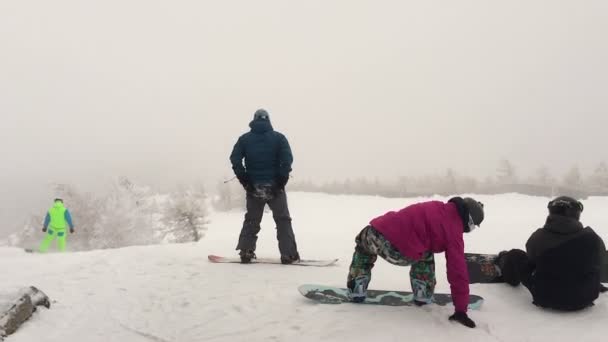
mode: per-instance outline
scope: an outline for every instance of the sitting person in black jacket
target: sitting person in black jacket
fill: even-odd
[[[527,252],[517,249],[500,252],[496,262],[504,280],[512,286],[516,286],[520,283],[527,287],[532,295],[534,304],[541,307],[568,311],[579,310],[592,305],[594,300],[598,298],[599,293],[607,290],[600,282],[600,271],[603,265],[606,252],[604,242],[590,227],[584,227],[579,220],[583,209],[582,203],[570,197],[560,196],[549,202],[548,207],[549,213],[544,226],[533,233],[526,243]]]

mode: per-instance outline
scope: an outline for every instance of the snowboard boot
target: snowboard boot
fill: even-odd
[[[299,253],[296,252],[296,254],[292,256],[281,256],[281,263],[284,264],[292,264],[297,263],[301,260],[300,259]]]
[[[495,263],[498,267],[500,275],[505,282],[512,286],[517,286],[521,283],[522,271],[525,267],[527,262],[527,256],[525,252],[517,249],[513,249],[509,251],[503,251],[499,253],[495,261]]]
[[[246,264],[251,263],[251,261],[252,259],[256,259],[256,256],[253,250],[241,250],[239,254],[241,259],[241,263]]]
[[[361,303],[365,301],[366,297],[367,289],[369,282],[369,276],[361,276],[351,280],[347,283],[347,287],[349,290],[349,294],[352,301],[356,303]]]
[[[505,265],[505,257],[508,252],[509,251],[500,251],[494,261],[493,261],[498,277],[502,279],[502,269],[504,269]]]
[[[412,282],[414,297],[414,302],[416,306],[421,306],[433,303],[432,293],[430,296],[428,292],[429,290],[427,282],[417,279],[413,279]]]

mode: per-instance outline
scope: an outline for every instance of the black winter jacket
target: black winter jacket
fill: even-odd
[[[543,228],[539,229],[533,233],[526,244],[527,254],[535,269],[532,277],[531,290],[535,304],[543,307],[564,310],[577,310],[589,306],[599,297],[600,283],[600,271],[606,251],[602,239],[589,227],[584,227],[578,220],[564,216],[556,215],[549,215]]]

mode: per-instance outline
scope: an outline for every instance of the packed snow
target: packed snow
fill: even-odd
[[[30,254],[16,248],[0,247],[0,266],[4,271],[2,286],[6,288],[34,285],[46,292],[53,302],[50,309],[40,308],[20,330],[9,338],[10,342],[123,341],[181,341],[441,341],[460,342],[483,341],[601,341],[608,335],[608,295],[601,295],[594,307],[575,313],[564,313],[540,309],[531,304],[531,296],[524,287],[512,288],[503,284],[471,284],[471,292],[486,298],[482,308],[468,313],[477,324],[476,330],[448,321],[453,307],[394,307],[347,304],[322,306],[302,297],[296,289],[300,284],[311,283],[344,286],[356,234],[374,217],[427,198],[391,199],[376,197],[327,195],[312,193],[289,193],[289,203],[301,258],[341,258],[336,267],[311,267],[272,265],[213,264],[207,261],[207,254],[236,255],[235,247],[243,217],[243,211],[210,212],[207,235],[198,243],[174,244],[58,254]],[[508,194],[492,196],[474,196],[485,204],[486,219],[479,229],[465,236],[466,251],[492,254],[502,249],[523,248],[529,235],[545,221],[547,198]],[[408,268],[399,268],[379,259],[374,270],[371,288],[409,290]],[[608,206],[608,198],[594,197],[584,201],[583,223],[593,227],[604,240],[608,240],[608,217],[603,210]],[[257,251],[258,256],[279,256],[271,212],[267,212],[263,221]],[[437,292],[448,292],[444,257],[437,255]]]

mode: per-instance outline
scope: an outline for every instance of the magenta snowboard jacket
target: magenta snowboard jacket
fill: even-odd
[[[440,253],[445,252],[447,273],[447,277],[450,284],[452,296],[456,311],[466,312],[469,299],[469,277],[464,255],[464,244],[463,237],[464,229],[463,222],[454,203],[446,203],[438,201],[430,201],[412,205],[398,211],[392,211],[372,220],[370,224],[388,240],[401,254],[410,259],[417,260],[421,258],[425,252]]]

